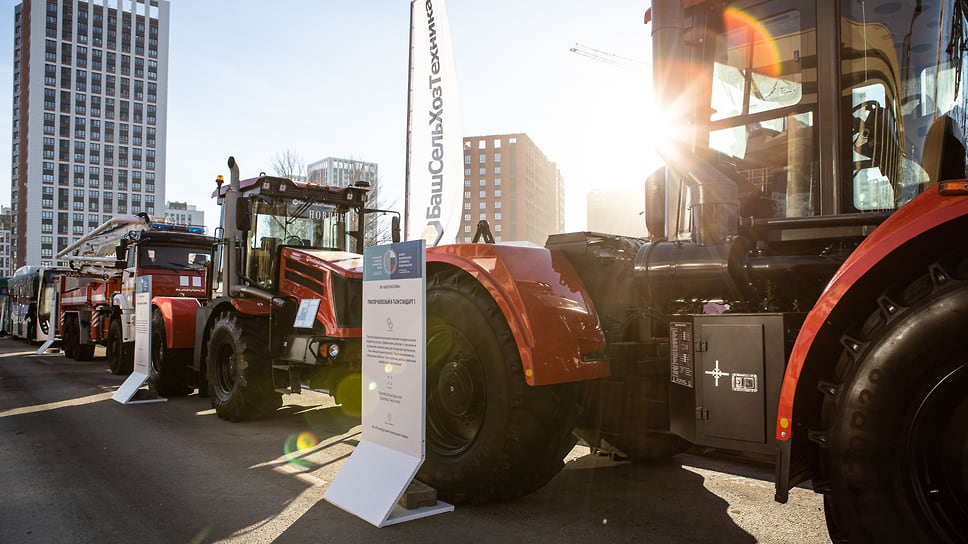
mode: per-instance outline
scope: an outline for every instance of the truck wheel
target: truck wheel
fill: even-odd
[[[192,390],[187,383],[187,371],[186,360],[182,353],[167,347],[165,323],[162,314],[157,308],[153,308],[151,326],[150,382],[159,396],[183,396],[189,394]]]
[[[547,483],[563,466],[562,460],[576,441],[571,433],[577,412],[576,389],[570,385],[530,387],[525,381],[521,361],[510,328],[494,301],[478,282],[461,272],[440,272],[430,278],[427,294],[427,414],[426,459],[417,477],[438,490],[440,495],[449,501],[482,503],[493,500],[507,500],[527,494]]]
[[[76,353],[75,353],[77,361],[89,361],[93,360],[94,356],[95,346],[93,343],[88,343],[86,344],[78,344],[76,348]]]
[[[278,407],[281,396],[273,390],[267,350],[267,322],[259,320],[227,314],[217,318],[212,328],[207,349],[207,359],[209,390],[212,406],[220,418],[230,421],[240,421],[261,418]]]
[[[123,335],[120,322],[121,316],[112,317],[109,327],[106,341],[107,347],[107,358],[110,371],[116,375],[129,374],[133,369],[133,353],[130,346],[123,342]]]
[[[946,259],[932,265],[928,273],[907,286],[885,292],[878,300],[879,307],[859,329],[843,337],[844,350],[836,367],[838,385],[828,389],[823,408],[824,431],[819,433],[821,468],[830,488],[825,490],[825,506],[831,538],[835,541],[866,542],[968,542],[968,426],[964,425],[968,412],[968,340],[964,329],[968,319],[968,259],[957,261]]]
[[[64,318],[63,330],[61,334],[62,350],[65,356],[69,359],[75,359],[76,355],[76,342],[74,338],[74,333],[73,320],[70,316]]]

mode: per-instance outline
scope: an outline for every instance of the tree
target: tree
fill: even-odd
[[[306,164],[301,155],[289,149],[282,153],[276,153],[272,160],[272,169],[277,176],[295,180],[306,178]]]

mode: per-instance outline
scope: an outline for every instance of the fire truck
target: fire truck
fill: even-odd
[[[968,320],[968,188],[965,165],[968,12],[963,0],[796,0],[654,0],[646,18],[652,33],[654,95],[663,116],[649,121],[669,130],[660,152],[664,166],[645,180],[647,238],[591,232],[552,235],[543,249],[483,244],[434,247],[427,255],[427,453],[419,477],[450,500],[478,502],[522,496],[547,482],[557,471],[576,434],[596,449],[642,460],[671,455],[693,445],[776,462],[776,501],[786,502],[790,487],[806,481],[823,494],[830,536],[837,542],[968,542],[968,394],[964,328]]]
[[[176,225],[155,221],[145,213],[134,216],[117,216],[107,221],[59,253],[56,258],[69,262],[72,269],[55,278],[58,327],[65,356],[81,360],[91,360],[96,345],[105,345],[110,371],[117,375],[132,371],[135,328],[134,293],[136,279],[150,276],[152,292],[152,349],[151,382],[161,395],[188,394],[186,374],[192,345],[178,342],[178,337],[164,327],[165,316],[169,316],[169,322],[184,322],[193,318],[195,310],[205,298],[206,273],[215,239],[204,235],[204,227]]]

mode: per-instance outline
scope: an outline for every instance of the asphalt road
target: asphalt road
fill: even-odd
[[[32,543],[373,542],[645,542],[668,543],[827,542],[820,497],[807,489],[794,489],[786,506],[772,502],[771,468],[685,453],[658,465],[635,465],[588,454],[588,450],[577,446],[563,471],[546,488],[514,502],[479,506],[456,506],[456,511],[379,529],[329,504],[322,495],[359,440],[359,427],[319,394],[289,395],[274,419],[233,425],[217,419],[207,400],[194,395],[161,403],[122,405],[109,399],[124,379],[110,374],[102,357],[90,362],[70,361],[55,351],[33,356],[34,347],[6,338],[0,339],[0,543]]]

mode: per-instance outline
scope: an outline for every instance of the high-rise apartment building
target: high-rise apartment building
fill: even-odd
[[[385,206],[380,201],[378,164],[359,160],[332,157],[328,157],[309,164],[307,168],[307,182],[337,187],[343,187],[361,181],[370,183],[370,191],[368,195],[368,207],[377,208]],[[364,245],[369,246],[382,242],[387,226],[380,220],[380,215],[372,214],[368,216],[365,232]],[[351,217],[350,222],[357,220]]]
[[[11,209],[6,206],[0,206],[0,276],[12,276],[14,271],[11,248],[12,230],[12,218]]]
[[[167,222],[178,225],[197,226],[205,226],[204,210],[200,210],[194,205],[189,204],[185,202],[171,201],[166,204],[164,211],[164,217]]]
[[[543,246],[549,234],[564,232],[564,195],[563,178],[555,163],[549,160],[525,133],[514,134],[464,137],[464,188],[462,232],[458,234],[457,241],[472,241],[480,219],[487,219],[496,241],[529,241]]]
[[[13,141],[11,203],[13,211],[13,256],[16,266],[52,264],[54,255],[88,231],[116,214],[163,213],[164,201],[169,15],[169,0],[23,0],[14,7]]]

